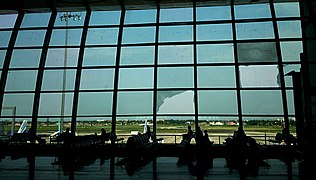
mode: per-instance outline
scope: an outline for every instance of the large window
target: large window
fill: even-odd
[[[271,128],[279,131],[283,120],[294,118],[293,85],[291,78],[283,75],[293,70],[300,71],[300,54],[303,50],[301,26],[298,3],[276,3],[272,6],[268,3],[227,6],[206,6],[202,4],[197,7],[189,4],[184,8],[161,8],[159,13],[157,9],[129,9],[124,11],[58,12],[56,18],[50,21],[51,13],[26,13],[21,22],[16,21],[18,14],[0,15],[0,66],[1,81],[5,81],[1,114],[1,121],[9,122],[13,119],[20,123],[25,119],[31,122],[33,116],[37,117],[39,133],[49,133],[69,127],[71,123],[77,123],[77,133],[99,133],[102,125],[108,131],[115,129],[118,134],[130,135],[131,131],[143,132],[143,125],[146,121],[161,136],[165,134],[180,134],[185,132],[188,124],[194,127],[198,124],[211,133],[216,123],[227,126],[231,133],[241,121],[246,128],[260,120],[279,122],[279,126]],[[14,41],[13,47],[8,49],[9,41]],[[261,123],[260,126],[269,126],[269,123]],[[44,41],[50,35],[50,41]],[[11,113],[16,107],[16,114]]]

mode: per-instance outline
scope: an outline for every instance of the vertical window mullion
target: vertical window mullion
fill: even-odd
[[[196,44],[197,39],[196,20],[196,1],[193,1],[193,52],[194,74],[194,98],[195,120],[195,127],[198,127],[199,122],[198,121],[198,98],[197,83],[198,79],[197,81],[197,42]]]
[[[156,132],[157,108],[157,86],[158,80],[157,81],[158,74],[157,76],[158,70],[157,66],[158,64],[158,48],[159,34],[159,30],[160,12],[160,5],[158,0],[156,6],[157,7],[156,16],[156,30],[155,43],[154,66],[154,84],[153,101],[153,132]]]

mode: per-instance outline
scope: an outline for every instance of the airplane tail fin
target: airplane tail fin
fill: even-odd
[[[23,120],[23,122],[19,129],[17,133],[23,133],[26,129],[27,124],[27,120]]]

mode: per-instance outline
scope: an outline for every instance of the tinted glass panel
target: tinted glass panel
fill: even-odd
[[[15,46],[42,46],[43,44],[46,31],[44,30],[20,30],[17,37],[16,41]]]
[[[39,66],[39,63],[41,54],[41,50],[39,49],[27,49],[21,50],[15,49],[13,52],[10,64],[11,69],[12,68],[18,68],[18,67],[22,68],[29,67],[33,67],[35,68]]]
[[[280,42],[282,55],[282,60],[285,61],[300,61],[300,54],[304,52],[303,51],[302,42],[301,41],[297,41],[295,42]]]
[[[174,8],[170,9],[161,9],[160,14],[160,22],[175,22],[188,21],[192,21],[193,19],[193,9],[191,8]],[[174,15],[177,14],[177,16]]]
[[[118,32],[118,28],[99,28],[101,29],[94,28],[90,28],[88,31],[86,42],[87,45],[110,45],[117,44]]]
[[[78,115],[111,115],[112,113],[112,109],[113,93],[111,92],[94,92],[90,93],[86,92],[81,92],[80,94],[79,92],[78,109]]]
[[[240,66],[239,69],[241,84],[242,87],[280,87],[279,72],[278,66],[276,65],[262,65],[260,66]]]
[[[17,17],[17,14],[6,14],[4,15],[0,15],[0,29],[7,28],[13,28]]]
[[[44,72],[42,86],[42,90],[56,90],[60,91],[65,90],[72,90],[74,89],[75,81],[76,70],[45,70]],[[65,80],[65,87],[63,87],[63,84]]]
[[[80,45],[82,30],[83,29],[56,29],[54,30],[53,30],[51,39],[50,44],[50,45],[54,46],[53,45],[63,46],[78,45],[76,46]],[[66,39],[66,35],[67,37],[67,42]],[[68,30],[68,34],[67,32]]]
[[[111,66],[115,65],[116,57],[116,47],[106,47],[104,48],[85,48],[85,51],[83,61],[83,66]]]
[[[237,39],[239,40],[244,39],[269,39],[274,38],[274,33],[273,29],[272,22],[256,22],[254,23],[237,23],[236,26]]]
[[[134,43],[153,43],[155,40],[155,27],[125,27],[123,30],[123,41],[122,39],[123,44]]]
[[[91,14],[89,25],[118,25],[120,21],[120,16],[121,12],[119,11],[92,11]]]
[[[54,26],[82,26],[84,22],[86,12],[61,12],[59,14],[58,12],[57,18],[56,18]],[[67,21],[65,20],[68,19]]]
[[[77,66],[78,57],[79,51],[79,49],[75,48],[70,48],[64,49],[66,48],[61,48],[59,49],[49,49],[47,55],[46,63],[45,66],[48,67],[68,67]]]
[[[153,106],[152,108],[153,92],[118,92],[118,96],[117,113],[120,114],[152,114]]]
[[[232,29],[231,24],[212,24],[210,25],[197,25],[197,40],[200,41],[207,41],[224,40],[232,40]]]
[[[286,91],[287,103],[288,111],[289,115],[295,115],[295,111],[294,100],[294,95],[292,90],[288,90]]]
[[[155,23],[156,21],[156,9],[151,9],[149,10],[127,10],[125,16],[125,24],[131,24],[148,23]]]
[[[238,61],[241,63],[262,62],[277,62],[276,44],[273,42],[258,42],[254,43],[237,43]]]
[[[11,33],[11,31],[0,31],[0,47],[7,47],[10,39]]]
[[[236,82],[235,75],[235,67],[231,66],[212,66],[210,67],[198,67],[198,87],[216,88],[219,87],[235,87],[235,80]]]
[[[231,11],[229,6],[211,6],[209,7],[197,7],[196,11],[197,15],[197,21],[206,21],[223,20],[230,20],[231,18]]]
[[[170,46],[159,46],[158,53],[158,63],[161,64],[180,64],[193,63],[193,46],[189,45],[172,45]]]
[[[284,64],[283,67],[284,74],[286,74],[292,71],[299,72],[301,72],[301,65],[299,64]],[[288,87],[293,87],[293,83],[292,76],[284,76],[285,82],[285,86]]]
[[[50,17],[50,13],[31,13],[29,14],[25,14],[22,22],[21,27],[47,27]]]
[[[14,115],[12,109],[7,109],[5,108],[11,107],[15,107],[16,109],[16,115],[25,116],[31,116],[33,107],[34,94],[30,93],[20,93],[16,94],[4,94],[3,105],[3,109],[1,110],[2,114],[0,115],[5,116],[7,115],[10,116]]]
[[[299,3],[297,2],[291,2],[287,3],[274,3],[275,10],[276,16],[277,17],[299,17],[300,15],[299,7]]]
[[[270,8],[269,4],[253,4],[249,5],[236,5],[234,6],[235,10],[235,15],[236,19],[246,19],[267,18],[271,18],[271,15]]]
[[[3,63],[5,59],[6,54],[6,50],[0,50],[0,69],[4,68],[3,67]]]
[[[175,42],[192,41],[193,39],[193,35],[192,30],[193,32],[193,27],[191,26],[161,26],[159,32],[159,41],[162,42]]]
[[[121,50],[121,55],[120,64],[123,65],[135,65],[139,64],[140,65],[144,65],[153,64],[154,62],[154,46],[142,46],[140,47],[122,47]]]
[[[234,49],[233,44],[212,44],[208,45],[197,45],[197,59],[198,63],[230,63],[234,62]]]
[[[114,69],[83,69],[82,72],[81,76],[80,89],[84,90],[91,89],[113,89]]]
[[[158,70],[158,88],[193,88],[193,67],[179,67],[175,68],[165,67],[159,67]]]
[[[236,91],[227,91],[224,90],[220,91],[198,91],[198,99],[199,107],[198,105],[199,111],[199,113],[204,114],[237,114],[237,98]]]
[[[277,21],[279,33],[280,38],[301,38],[302,36],[301,28],[301,24],[300,21],[279,21],[278,23]]]
[[[37,75],[37,71],[29,70],[22,70],[18,71],[9,71],[6,83],[5,91],[33,91],[35,90],[35,86]],[[28,83],[25,83],[26,82]]]
[[[41,93],[40,99],[39,110],[39,115],[46,116],[62,116],[61,109],[64,108],[64,113],[63,115],[67,116],[71,115],[72,111],[73,99],[73,93],[64,93],[65,101],[64,107],[62,107],[62,98],[63,94],[61,93]]]
[[[120,68],[119,73],[119,88],[124,89],[143,88],[153,88],[153,83],[154,69],[152,68]]]
[[[184,90],[182,91],[158,91],[157,94],[157,104],[156,106],[157,110],[157,114],[194,114],[195,110],[194,105],[194,92],[192,91],[188,91]]]

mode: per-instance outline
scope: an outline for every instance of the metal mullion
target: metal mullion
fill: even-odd
[[[78,59],[77,69],[76,76],[75,86],[73,98],[72,116],[71,121],[71,133],[74,135],[76,131],[76,126],[78,109],[78,105],[79,93],[81,77],[83,60],[85,47],[85,44],[87,36],[89,21],[90,23],[91,10],[88,5],[87,7],[86,5],[86,12],[82,34],[79,52]]]
[[[236,23],[234,11],[234,0],[232,0],[231,3],[231,9],[232,25],[233,41],[235,64],[236,85],[237,91],[237,97],[238,115],[239,127],[243,128],[243,123],[242,116],[243,118],[242,111],[241,94],[241,89],[239,69],[238,58],[237,40],[236,29]]]
[[[11,35],[8,46],[7,50],[3,64],[2,73],[1,71],[0,89],[0,116],[1,116],[3,104],[4,92],[7,79],[8,73],[9,68],[12,55],[14,47],[14,45],[16,41],[18,33],[20,27],[24,16],[24,12],[19,12],[13,29]]]
[[[52,32],[53,27],[55,19],[56,19],[57,13],[56,11],[53,11],[51,14],[48,26],[45,37],[42,51],[41,55],[40,60],[38,71],[36,83],[34,100],[33,104],[32,119],[32,127],[35,131],[36,133],[37,127],[37,120],[39,109],[40,98],[43,79],[44,69],[46,61],[48,49],[48,46],[51,38]]]
[[[197,87],[198,87],[197,83],[198,79],[197,74],[197,43],[196,45],[197,39],[197,30],[196,13],[196,1],[193,1],[193,42],[193,52],[194,74],[194,105],[195,113],[194,111],[195,117],[195,127],[196,129],[199,125],[198,119],[199,115],[198,106],[198,92]]]
[[[156,29],[155,44],[154,69],[154,82],[153,99],[153,132],[156,132],[157,126],[157,122],[156,124],[157,118],[157,99],[158,93],[157,89],[158,77],[158,54],[159,50],[158,52],[159,45],[158,47],[159,39],[159,30],[160,12],[160,6],[159,1],[156,1],[156,8],[157,6],[156,15]]]
[[[114,79],[114,84],[113,88],[114,88],[113,96],[112,115],[112,123],[111,130],[112,132],[116,132],[116,122],[117,104],[118,90],[119,72],[120,58],[121,54],[122,40],[123,32],[123,28],[125,17],[125,15],[126,11],[124,6],[122,3],[121,7],[121,11],[120,24],[119,28],[117,45],[116,58],[115,70]],[[114,143],[113,141],[112,143]]]
[[[283,67],[281,49],[280,40],[278,32],[278,28],[275,11],[273,1],[272,0],[268,3],[270,4],[270,9],[272,17],[272,20],[274,32],[276,43],[277,56],[278,60],[279,74],[282,98],[283,111],[284,115],[284,120],[287,133],[289,133],[289,122],[288,113],[287,100],[285,86],[284,72]]]

